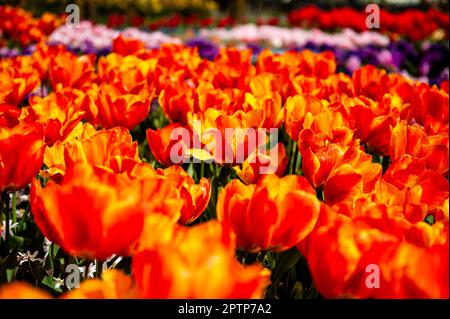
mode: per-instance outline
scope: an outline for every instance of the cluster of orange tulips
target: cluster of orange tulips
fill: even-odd
[[[214,61],[202,59],[196,49],[175,45],[165,45],[158,49],[146,50],[137,41],[120,38],[114,42],[114,52],[104,57],[78,56],[59,46],[51,47],[41,44],[33,55],[0,60],[0,190],[5,194],[31,185],[30,203],[33,220],[44,236],[71,256],[102,261],[112,255],[131,256],[131,274],[117,270],[104,271],[102,278],[85,280],[79,288],[63,294],[63,298],[260,298],[265,295],[279,265],[262,265],[260,256],[270,256],[297,249],[306,260],[316,289],[325,298],[448,298],[449,140],[449,107],[448,82],[432,87],[368,66],[359,69],[351,77],[337,72],[332,53],[290,52],[275,54],[266,49],[253,63],[251,51],[224,48]],[[206,151],[203,146],[212,142],[200,133],[196,123],[206,130],[278,128],[282,139],[277,145],[277,167],[273,174],[261,174],[260,167],[270,162],[270,156],[257,150],[245,152],[244,161],[224,162],[217,153],[218,139]],[[173,129],[185,128],[203,149],[184,148],[184,156],[214,160],[206,174],[203,163],[193,171],[173,162]],[[0,287],[0,297],[52,297],[46,292],[18,281]],[[379,288],[366,285],[367,265],[379,266]],[[158,109],[158,103],[165,117],[160,127],[150,127],[148,120]],[[246,134],[241,134],[231,141],[233,153],[239,151],[238,144],[246,143]],[[235,257],[240,256],[259,256],[253,264]],[[51,90],[45,97],[34,94],[37,88]],[[132,139],[142,131],[147,138]]]

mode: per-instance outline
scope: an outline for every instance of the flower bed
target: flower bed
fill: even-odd
[[[435,72],[447,47],[425,42],[415,49],[410,42],[392,41],[379,34],[344,31],[331,36],[317,31],[270,29],[285,34],[280,52],[265,46],[272,38],[260,39],[258,32],[224,48],[202,39],[180,39],[160,33],[148,33],[134,28],[118,31],[85,22],[73,37],[62,27],[27,51],[7,52],[0,60],[0,298],[365,298],[449,298],[449,256],[449,81]],[[414,61],[421,75],[433,77],[434,85],[364,63],[373,63],[393,71],[403,70],[405,61]],[[290,41],[288,34],[300,33],[308,39]]]

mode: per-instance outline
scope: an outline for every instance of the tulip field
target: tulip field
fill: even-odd
[[[76,27],[67,22],[67,12],[35,12],[18,6],[0,5],[0,299],[34,298],[89,299],[322,299],[333,298],[392,299],[449,299],[449,74],[448,13],[437,8],[397,10],[381,9],[380,29],[367,29],[365,10],[349,7],[326,9],[309,6],[248,21],[218,13],[220,2],[199,1],[204,7],[199,15],[178,13],[150,21],[144,14],[131,17],[112,13],[102,20],[82,18]]]

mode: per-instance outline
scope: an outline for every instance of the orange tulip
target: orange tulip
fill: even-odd
[[[134,299],[138,298],[137,292],[137,288],[132,278],[117,270],[111,269],[102,273],[102,279],[89,279],[82,282],[79,287],[65,294],[60,298],[64,299]]]
[[[367,65],[355,71],[352,76],[354,85],[355,95],[363,95],[375,101],[381,101],[383,95],[389,91],[388,82],[388,76],[385,70],[378,69],[371,65]]]
[[[111,161],[111,169],[116,173],[120,173],[127,174],[132,179],[140,181],[142,186],[141,197],[146,206],[146,216],[160,214],[168,217],[175,222],[181,219],[183,213],[183,220],[189,221],[189,219],[197,217],[204,210],[209,198],[209,183],[206,179],[202,180],[200,184],[196,185],[193,181],[181,167],[171,167],[165,170],[160,169],[156,170],[150,165],[128,157],[114,157]]]
[[[413,117],[416,123],[422,125],[425,129],[425,131],[431,135],[435,135],[441,133],[448,133],[449,127],[449,97],[448,92],[432,87],[430,88],[427,84],[422,84],[414,91],[412,101],[411,101]]]
[[[214,61],[215,68],[213,78],[211,79],[214,87],[222,89],[233,88],[244,89],[249,84],[250,80],[256,73],[255,68],[251,62],[252,54],[251,50],[239,50],[235,48],[222,48]]]
[[[158,299],[169,298],[189,299],[194,298],[262,298],[264,289],[269,282],[270,272],[259,265],[243,266],[234,258],[234,247],[227,237],[219,223],[213,221],[187,228],[178,227],[173,234],[173,238],[157,244],[153,248],[149,248],[136,253],[133,257],[132,271],[137,283],[141,298],[154,298]]]
[[[153,155],[158,162],[164,166],[168,167],[172,165],[184,163],[187,156],[185,152],[188,148],[192,140],[192,136],[184,136],[183,132],[186,132],[181,125],[177,123],[173,123],[155,131],[151,129],[147,129],[146,134],[148,144]],[[177,129],[181,133],[177,135]],[[178,150],[177,154],[174,152]],[[186,143],[190,143],[187,146]],[[177,148],[174,148],[175,144]]]
[[[70,87],[73,88],[82,89],[91,83],[95,78],[95,70],[94,66],[95,62],[95,55],[84,55],[79,57],[72,53],[67,51],[65,52],[60,52],[53,57],[50,61],[49,73],[49,77],[52,88],[55,90],[60,86],[64,88]]]
[[[158,98],[159,103],[163,110],[166,117],[172,122],[178,123],[184,126],[187,122],[187,114],[190,112],[197,111],[195,108],[194,89],[186,85],[179,83],[181,84],[170,84],[165,87],[161,92]]]
[[[122,126],[132,130],[147,117],[149,112],[153,94],[144,89],[137,94],[128,94],[111,85],[103,84],[99,87],[94,87],[89,90],[87,99],[92,101],[83,101],[86,106],[87,119],[96,126],[100,126],[104,128],[111,128],[117,126]]]
[[[324,196],[324,200],[331,205],[347,200],[352,200],[355,195],[362,193],[369,193],[374,189],[376,182],[380,179],[382,172],[382,168],[380,164],[372,162],[372,156],[365,153],[356,139],[349,147],[339,160],[337,165],[333,168],[325,183],[323,188]]]
[[[448,299],[449,295],[449,265],[448,261],[449,257],[448,246],[436,246],[426,249],[404,242],[400,243],[389,243],[380,246],[366,253],[361,259],[357,269],[345,288],[349,290],[349,295],[356,296],[360,298],[405,299],[418,299],[431,298]],[[379,270],[379,289],[368,288],[365,283],[367,279],[368,273],[365,268],[369,265],[376,265]]]
[[[120,34],[117,38],[113,40],[112,47],[112,52],[114,52],[124,56],[135,54],[139,51],[144,49],[144,45],[142,41],[134,39],[127,39],[125,38]]]
[[[277,128],[281,125],[282,117],[283,117],[282,102],[281,96],[277,92],[260,96],[256,94],[246,93],[243,108],[243,110],[264,110],[264,119],[261,124],[261,128],[269,129],[272,128]]]
[[[350,144],[354,136],[352,131],[349,127],[349,123],[342,113],[337,109],[329,107],[323,111],[315,115],[308,113],[303,124],[303,128],[300,132],[298,140],[299,151],[302,155],[309,147],[314,152],[321,148],[325,147],[331,143],[334,143],[344,147]]]
[[[238,111],[228,116],[226,111],[210,108],[202,113],[188,114],[188,122],[194,134],[194,138],[198,138],[203,146],[194,144],[192,149],[186,152],[199,160],[213,160],[217,163],[222,164],[235,164],[242,163],[251,154],[268,143],[268,139],[266,130],[260,128],[264,114],[263,110]]]
[[[440,210],[445,206],[449,196],[449,182],[444,176],[434,171],[426,169],[426,161],[414,158],[409,155],[403,155],[393,163],[389,167],[383,176],[384,181],[394,186],[403,193],[405,213],[406,217],[413,222],[424,220],[429,213],[435,210]]]
[[[245,100],[245,92],[235,88],[219,89],[215,88],[211,83],[201,81],[196,89],[196,99],[198,100],[198,107],[200,111],[204,111],[209,108],[220,109],[229,112],[234,112],[242,108]],[[194,103],[194,110],[197,105]]]
[[[19,124],[19,117],[21,113],[21,109],[13,105],[5,104],[1,104],[0,102],[0,127],[11,127],[15,126]]]
[[[407,154],[417,158],[425,159],[428,168],[436,171],[444,175],[448,173],[449,165],[449,138],[447,133],[442,133],[438,135],[428,136],[420,125],[416,124],[411,125],[407,125],[405,121],[401,121],[393,128],[390,143],[390,152],[391,160],[394,161],[402,155]]]
[[[398,238],[388,232],[375,228],[364,220],[356,221],[352,221],[347,219],[339,218],[330,225],[326,224],[312,233],[308,241],[309,246],[304,249],[307,253],[306,257],[313,280],[319,292],[326,298],[337,298],[348,297],[348,291],[344,289],[350,279],[357,269],[360,259],[367,253],[378,245],[388,242],[397,242]],[[359,285],[364,285],[364,282],[360,282]]]
[[[313,116],[323,111],[328,104],[325,100],[321,100],[317,99],[310,95],[295,95],[287,99],[284,109],[284,122],[286,130],[289,135],[294,141],[298,140],[300,131],[303,129],[303,125],[305,118],[306,114],[310,112]]]
[[[94,127],[88,123],[77,126],[72,133],[73,134],[69,136],[63,141],[58,141],[54,146],[45,148],[44,163],[48,168],[47,173],[54,178],[59,178],[64,175],[66,170],[77,163],[82,162],[99,166],[112,167],[112,161],[117,157],[130,158],[138,160],[138,156],[137,143],[132,141],[132,137],[127,129],[118,127],[107,130],[96,131]]]
[[[99,79],[104,83],[108,83],[116,87],[122,92],[133,94],[137,94],[147,86],[150,85],[152,75],[155,71],[158,60],[156,58],[142,59],[134,55],[123,56],[115,53],[112,53],[104,57],[99,58],[97,67]]]
[[[42,127],[37,124],[29,124],[22,123],[11,128],[5,127],[0,127],[0,191],[11,190],[16,190],[25,187],[37,174],[43,162],[44,146],[44,133]]]
[[[52,145],[58,140],[63,139],[70,134],[73,129],[81,120],[85,113],[76,106],[75,100],[80,98],[76,92],[69,90],[63,90],[51,94],[44,98],[34,97],[30,98],[30,106],[22,108],[21,118],[25,121],[31,121],[41,123],[44,127],[46,138],[46,142],[48,145]]]
[[[355,136],[368,146],[368,148],[374,152],[384,156],[389,154],[389,141],[391,137],[391,133],[392,129],[395,125],[399,110],[395,109],[391,102],[386,102],[387,105],[383,105],[383,102],[376,102],[364,96],[360,96],[357,98],[349,98],[345,96],[341,98],[342,106],[345,110],[342,114],[347,114],[345,117],[349,123],[349,127],[355,130]]]
[[[234,166],[233,168],[240,179],[247,184],[256,184],[263,175],[270,174],[275,174],[281,178],[284,174],[288,163],[288,159],[284,145],[282,143],[278,143],[269,151],[265,153],[257,152],[252,153],[240,166]]]
[[[50,299],[53,297],[44,291],[37,288],[25,282],[15,281],[15,282],[7,284],[0,286],[0,299]]]
[[[19,69],[10,66],[8,69],[2,69],[0,66],[0,104],[4,103],[12,105],[17,106],[22,102],[26,95],[32,92],[38,85],[40,81],[38,72],[32,68],[30,71],[22,71]]]
[[[238,180],[233,180],[220,192],[217,204],[217,219],[230,227],[236,235],[238,249],[255,252],[262,250],[268,250],[281,251],[289,249],[306,237],[313,228],[319,215],[320,203],[316,197],[314,191],[305,178],[294,175],[290,175],[280,178],[275,175],[266,175],[260,179],[257,185],[244,185]]]
[[[182,224],[189,224],[196,220],[203,212],[206,208],[210,199],[211,193],[211,185],[210,180],[203,178],[200,179],[199,184],[195,184],[194,180],[179,166],[172,166],[164,170],[158,169],[157,173],[167,178],[176,181],[178,180],[178,184],[176,187],[179,191],[179,198],[183,201],[183,205],[181,209],[181,215],[179,221]]]
[[[132,180],[125,174],[115,174],[111,171],[81,163],[75,165],[67,171],[60,185],[50,180],[43,189],[37,180],[32,185],[31,200],[32,213],[36,223],[45,236],[62,247],[68,254],[94,259],[105,259],[113,254],[120,254],[127,255],[130,247],[138,238],[142,229],[144,215],[146,208],[141,196],[141,183],[137,180]]]
[[[315,152],[309,148],[303,153],[302,164],[304,174],[315,188],[319,189],[323,186],[325,200],[328,204],[333,205],[345,200],[350,200],[358,194],[372,191],[376,182],[381,177],[382,169],[381,165],[372,162],[372,157],[364,152],[357,139],[347,147],[343,147],[337,144],[329,144]]]

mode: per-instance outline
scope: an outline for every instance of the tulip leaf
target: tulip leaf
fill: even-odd
[[[7,268],[6,271],[6,281],[9,283],[13,281],[16,276],[17,272],[17,267],[15,268]]]
[[[6,258],[3,263],[1,269],[2,267],[1,275],[3,280],[7,282],[9,282],[13,281],[16,276],[18,268],[17,254],[17,250],[13,250]]]
[[[293,288],[292,288],[290,297],[293,299],[302,299],[303,297],[303,286],[301,282],[300,281],[296,281]]]
[[[295,265],[298,261],[300,258],[300,254],[297,249],[298,248],[294,247],[287,251],[278,254],[276,258],[275,264],[275,268],[273,272],[273,278],[276,279],[288,270],[295,266]]]
[[[32,275],[37,282],[41,282],[44,277],[47,276],[47,272],[46,271],[39,263],[35,262],[29,262],[29,269]]]
[[[24,247],[26,242],[28,242],[30,241],[25,238],[20,236],[11,236],[9,242],[10,248],[17,249]]]
[[[57,292],[62,293],[62,290],[60,286],[57,286],[58,282],[51,276],[47,275],[42,279],[41,284],[42,284],[48,287]]]

